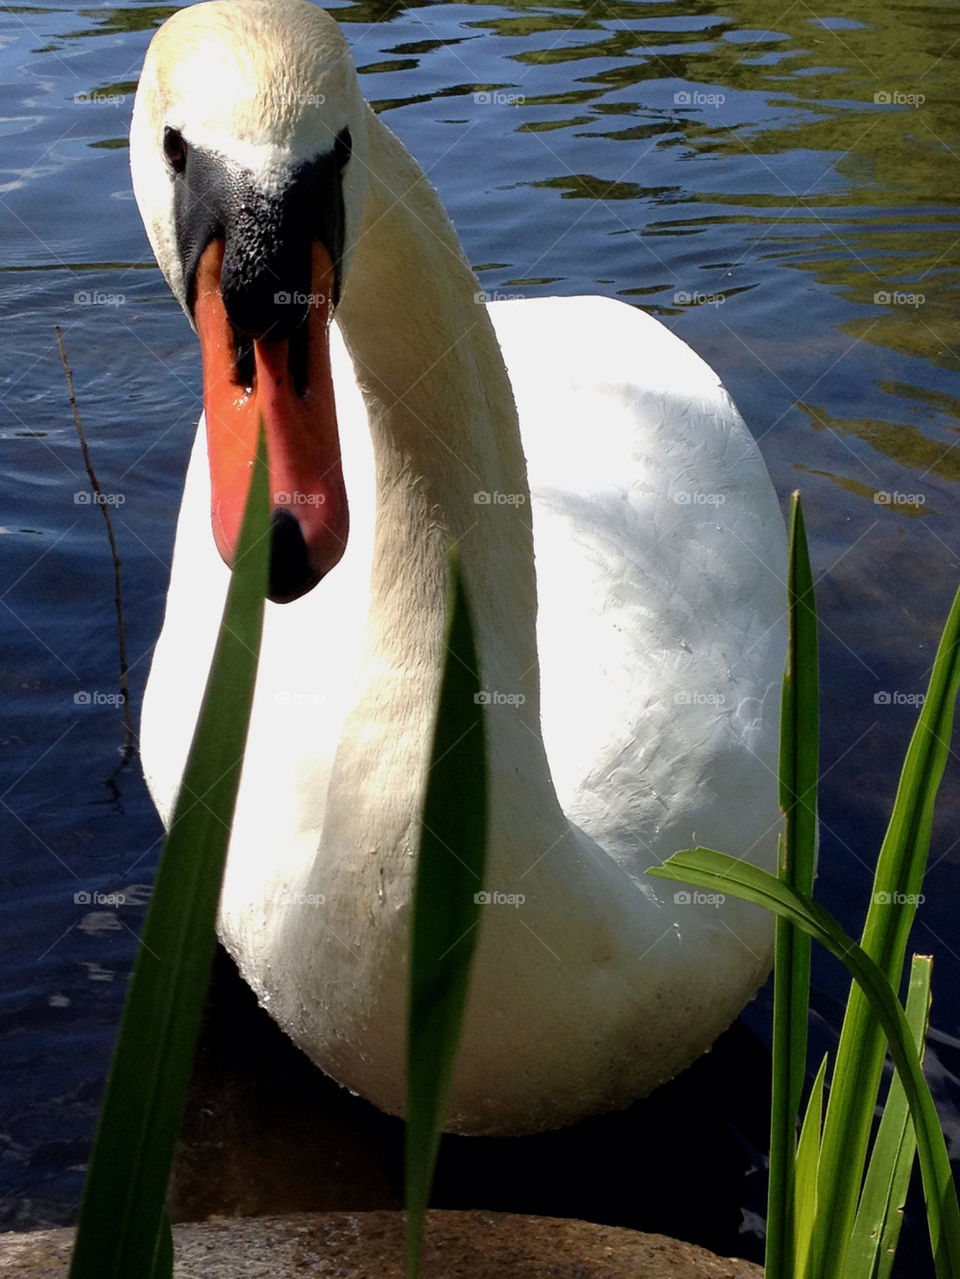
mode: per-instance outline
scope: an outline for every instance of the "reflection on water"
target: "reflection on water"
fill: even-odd
[[[821,893],[851,929],[855,928],[912,717],[907,699],[923,689],[938,628],[960,571],[957,253],[960,240],[955,88],[960,57],[960,12],[950,6],[849,0],[831,12],[761,0],[708,3],[481,3],[400,5],[363,0],[336,7],[355,52],[365,93],[420,160],[445,199],[488,295],[603,292],[651,310],[717,367],[757,435],[780,492],[803,485],[823,620],[824,774]],[[180,478],[199,405],[198,360],[191,335],[152,265],[130,194],[125,139],[138,67],[150,33],[174,8],[6,4],[0,7],[0,289],[5,339],[0,365],[4,565],[0,598],[0,680],[7,711],[0,761],[7,827],[3,927],[12,947],[11,981],[0,1005],[12,1089],[3,1119],[6,1221],[24,1224],[70,1218],[140,916],[119,914],[119,928],[92,927],[72,898],[78,888],[116,889],[153,872],[158,826],[132,771],[110,790],[120,730],[107,711],[78,712],[74,693],[115,682],[109,560],[92,514],[72,502],[83,479],[53,343],[53,324],[62,324],[101,481],[128,499],[116,514],[126,573],[135,698],[139,696],[162,606]],[[955,1132],[960,939],[949,903],[960,886],[956,836],[960,775],[954,766],[941,801],[927,903],[918,916],[916,945],[936,954],[933,1055],[948,1123]],[[818,1036],[828,1047],[844,982],[826,963],[818,969]],[[104,306],[76,300],[81,294],[123,299]],[[747,1015],[762,1030],[762,1005]]]

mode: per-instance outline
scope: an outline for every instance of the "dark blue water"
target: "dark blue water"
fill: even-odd
[[[802,486],[822,620],[823,703],[821,897],[851,931],[859,929],[877,850],[940,626],[960,576],[960,331],[956,264],[960,239],[955,91],[960,55],[960,12],[912,3],[846,3],[816,18],[809,7],[734,0],[721,15],[702,3],[464,4],[399,5],[372,1],[337,8],[361,71],[363,88],[438,186],[488,293],[607,293],[652,311],[718,369],[758,438],[780,494]],[[161,833],[135,764],[122,769],[112,569],[100,512],[76,496],[88,493],[53,330],[61,325],[97,473],[110,502],[121,552],[135,714],[163,607],[180,483],[201,400],[197,345],[152,262],[130,191],[125,143],[135,82],[146,43],[167,7],[0,5],[0,622],[3,978],[0,1225],[22,1227],[71,1221]],[[930,1069],[952,1146],[960,1136],[960,929],[954,904],[960,889],[960,761],[950,758],[913,947],[936,956]],[[816,1046],[830,1047],[846,985],[824,960],[816,967]],[[747,1011],[748,1025],[766,1035],[766,1000]],[[742,1250],[755,1256],[759,1239],[749,1218]],[[121,907],[92,900],[94,892],[125,894]]]

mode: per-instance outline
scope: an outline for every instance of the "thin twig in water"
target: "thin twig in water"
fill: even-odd
[[[59,325],[55,326],[56,338],[68,388],[70,404],[85,466],[97,504],[104,518],[113,560],[120,666],[120,685],[122,698],[124,731],[123,760],[128,761],[135,754],[133,727],[131,722],[127,655],[122,596],[122,578],[121,563],[109,513],[108,506],[93,468],[78,409],[71,371],[68,365]]]

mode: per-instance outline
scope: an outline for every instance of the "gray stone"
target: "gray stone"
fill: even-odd
[[[762,1279],[762,1270],[749,1262],[719,1258],[698,1247],[661,1236],[579,1221],[476,1211],[432,1211],[427,1222],[421,1279]],[[303,1275],[326,1279],[403,1279],[403,1214],[391,1211],[295,1214],[290,1216],[211,1220],[174,1226],[176,1279],[296,1279]],[[65,1279],[73,1231],[67,1228],[0,1236],[0,1274],[15,1279]]]

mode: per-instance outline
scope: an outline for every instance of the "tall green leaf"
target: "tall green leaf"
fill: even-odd
[[[816,1218],[817,1179],[822,1125],[823,1094],[827,1062],[825,1054],[812,1087],[797,1147],[795,1174],[794,1215],[794,1270],[799,1279],[805,1275]],[[770,1211],[768,1200],[768,1220]]]
[[[870,1279],[886,1279],[891,1272],[916,1151],[916,1140],[905,1093],[898,1077],[893,1076],[872,1152],[848,1255],[850,1271]],[[929,1017],[932,957],[913,955],[906,1011],[906,1018],[922,1058]]]
[[[786,884],[808,895],[812,893],[816,858],[819,713],[817,631],[813,586],[799,493],[792,494],[788,568],[788,652],[782,688],[780,739],[780,805],[785,817],[785,834],[780,846],[779,875]],[[810,965],[810,937],[784,918],[776,918],[773,1018],[773,1064],[768,1209],[765,1268],[771,1279],[792,1279],[794,1272],[793,1207],[797,1122],[806,1066]]]
[[[948,754],[957,692],[960,681],[960,591],[953,602],[938,649],[923,706],[907,752],[888,829],[878,859],[873,895],[861,940],[863,949],[883,969],[895,990],[900,988],[906,948],[926,867],[935,799]],[[814,1274],[823,1279],[846,1279],[845,1260],[862,1183],[864,1163],[881,1077],[884,1054],[883,1034],[875,1022],[864,994],[854,986],[847,1004],[827,1110],[820,1166],[822,1218],[817,1232],[818,1244]]]
[[[487,807],[487,770],[483,708],[479,696],[481,687],[470,612],[456,552],[448,554],[449,577],[446,651],[425,800],[413,901],[410,972],[406,1128],[406,1269],[410,1279],[417,1274],[423,1229],[444,1117],[451,1089],[473,955],[478,940],[485,860]]]
[[[268,476],[263,429],[218,641],[178,800],[163,850],[126,1001],[101,1110],[82,1202],[69,1279],[139,1279],[164,1273],[171,1250],[164,1203],[174,1148],[180,1127],[215,941],[215,918],[248,725],[260,643],[269,554]]]
[[[758,867],[712,850],[698,848],[677,853],[662,866],[649,869],[649,874],[731,895],[764,906],[800,926],[845,964],[880,1024],[908,1100],[917,1139],[932,1250],[938,1279],[955,1279],[960,1273],[960,1211],[940,1122],[921,1067],[913,1035],[889,979],[865,950],[852,941],[824,908]]]
[[[171,1223],[165,1208],[162,1214],[160,1226],[157,1237],[153,1263],[149,1279],[173,1279],[174,1253]]]

